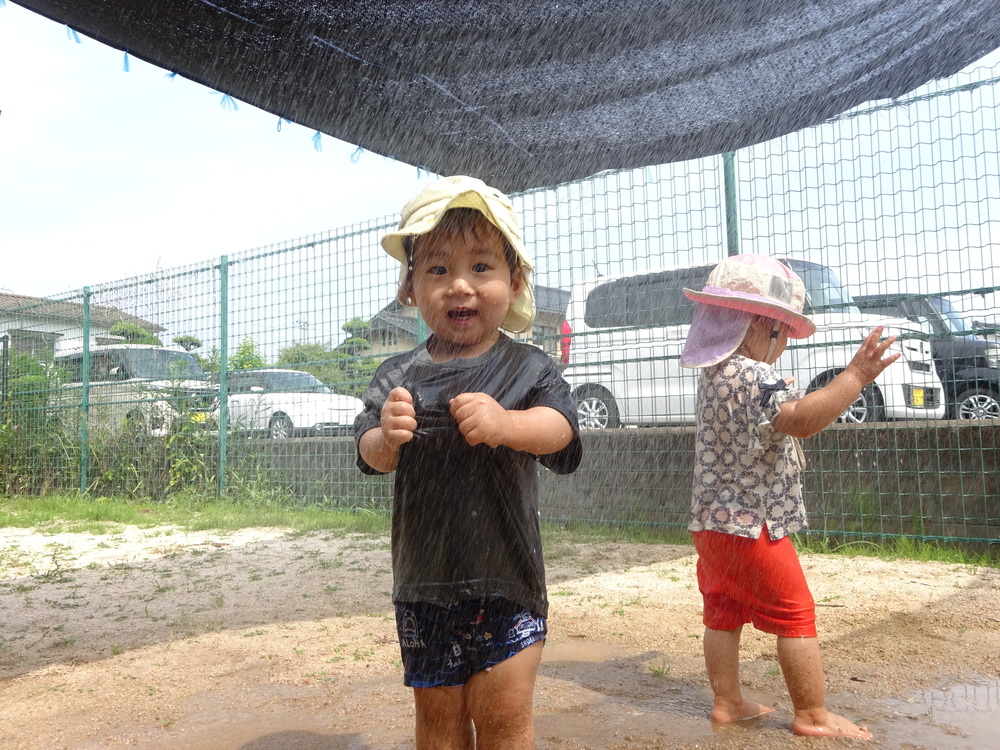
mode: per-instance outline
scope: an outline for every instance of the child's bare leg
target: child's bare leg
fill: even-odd
[[[711,717],[714,722],[734,722],[756,717],[772,712],[772,708],[743,699],[739,677],[739,650],[742,627],[731,630],[714,630],[706,627],[704,638],[704,654],[709,681],[715,697]]]
[[[848,719],[828,711],[825,707],[824,675],[817,638],[802,638],[778,637],[777,642],[778,659],[793,703],[795,715],[792,727],[794,734],[823,737],[840,737],[869,740],[874,735],[865,727],[856,725]]]
[[[470,679],[465,687],[467,708],[476,728],[476,750],[530,750],[535,748],[535,740],[533,718],[533,693],[537,672],[541,658],[543,645],[541,641],[526,648],[487,671],[479,672]]]
[[[416,716],[416,750],[473,750],[475,746],[475,737],[473,724],[465,703],[464,687],[414,688]]]

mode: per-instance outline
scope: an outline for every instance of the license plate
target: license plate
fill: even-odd
[[[911,393],[912,405],[916,407],[920,407],[924,406],[925,401],[923,388],[913,388]]]
[[[205,412],[196,412],[191,415],[191,421],[195,423],[203,424],[207,422],[208,414]]]

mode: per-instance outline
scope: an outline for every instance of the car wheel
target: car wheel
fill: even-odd
[[[885,421],[885,410],[883,397],[877,386],[870,384],[863,388],[858,397],[835,421],[839,423],[857,424]],[[828,377],[815,383],[808,389],[811,393],[826,385],[832,378]]]
[[[283,414],[277,414],[271,418],[269,426],[269,436],[273,439],[286,439],[290,437],[293,425],[289,417]]]
[[[576,392],[576,397],[579,425],[580,429],[612,429],[620,426],[620,421],[618,407],[613,397],[604,388],[590,387],[583,387]]]
[[[876,386],[869,384],[862,391],[858,397],[836,421],[843,423],[868,423],[884,421],[885,417],[884,403],[881,394]]]
[[[995,419],[1000,418],[1000,400],[996,391],[987,387],[974,386],[961,392],[956,399],[956,414],[959,419]]]

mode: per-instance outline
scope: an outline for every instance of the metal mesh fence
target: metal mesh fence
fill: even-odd
[[[580,471],[569,477],[543,476],[542,516],[551,519],[683,529],[687,524],[693,448],[694,374],[677,366],[692,308],[681,289],[701,287],[711,266],[728,253],[751,252],[782,257],[805,279],[817,335],[790,348],[777,363],[803,390],[820,386],[844,366],[868,329],[885,322],[904,354],[828,431],[806,442],[806,497],[812,531],[850,538],[911,537],[990,545],[1000,540],[996,479],[999,369],[995,322],[998,282],[991,235],[1000,212],[1000,143],[996,118],[1000,68],[979,67],[895,101],[857,109],[817,127],[734,154],[619,172],[513,196],[528,247],[534,255],[538,320],[526,337],[562,362],[579,404],[587,453]],[[0,294],[3,412],[0,422],[0,482],[8,495],[73,491],[159,500],[178,492],[268,493],[308,504],[388,510],[392,477],[366,477],[356,470],[350,428],[366,383],[384,356],[411,348],[427,334],[415,312],[394,302],[399,267],[377,244],[393,221],[386,219],[139,277],[85,287],[77,293],[48,300]]]

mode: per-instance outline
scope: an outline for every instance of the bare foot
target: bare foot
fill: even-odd
[[[773,708],[751,701],[744,700],[741,704],[734,705],[724,702],[716,701],[711,714],[711,720],[715,722],[724,723],[738,722],[758,718],[773,712]]]
[[[871,740],[874,735],[864,726],[859,726],[846,718],[827,711],[826,721],[819,724],[810,722],[808,719],[796,717],[792,725],[792,730],[795,735],[832,738],[845,738],[865,740]]]

